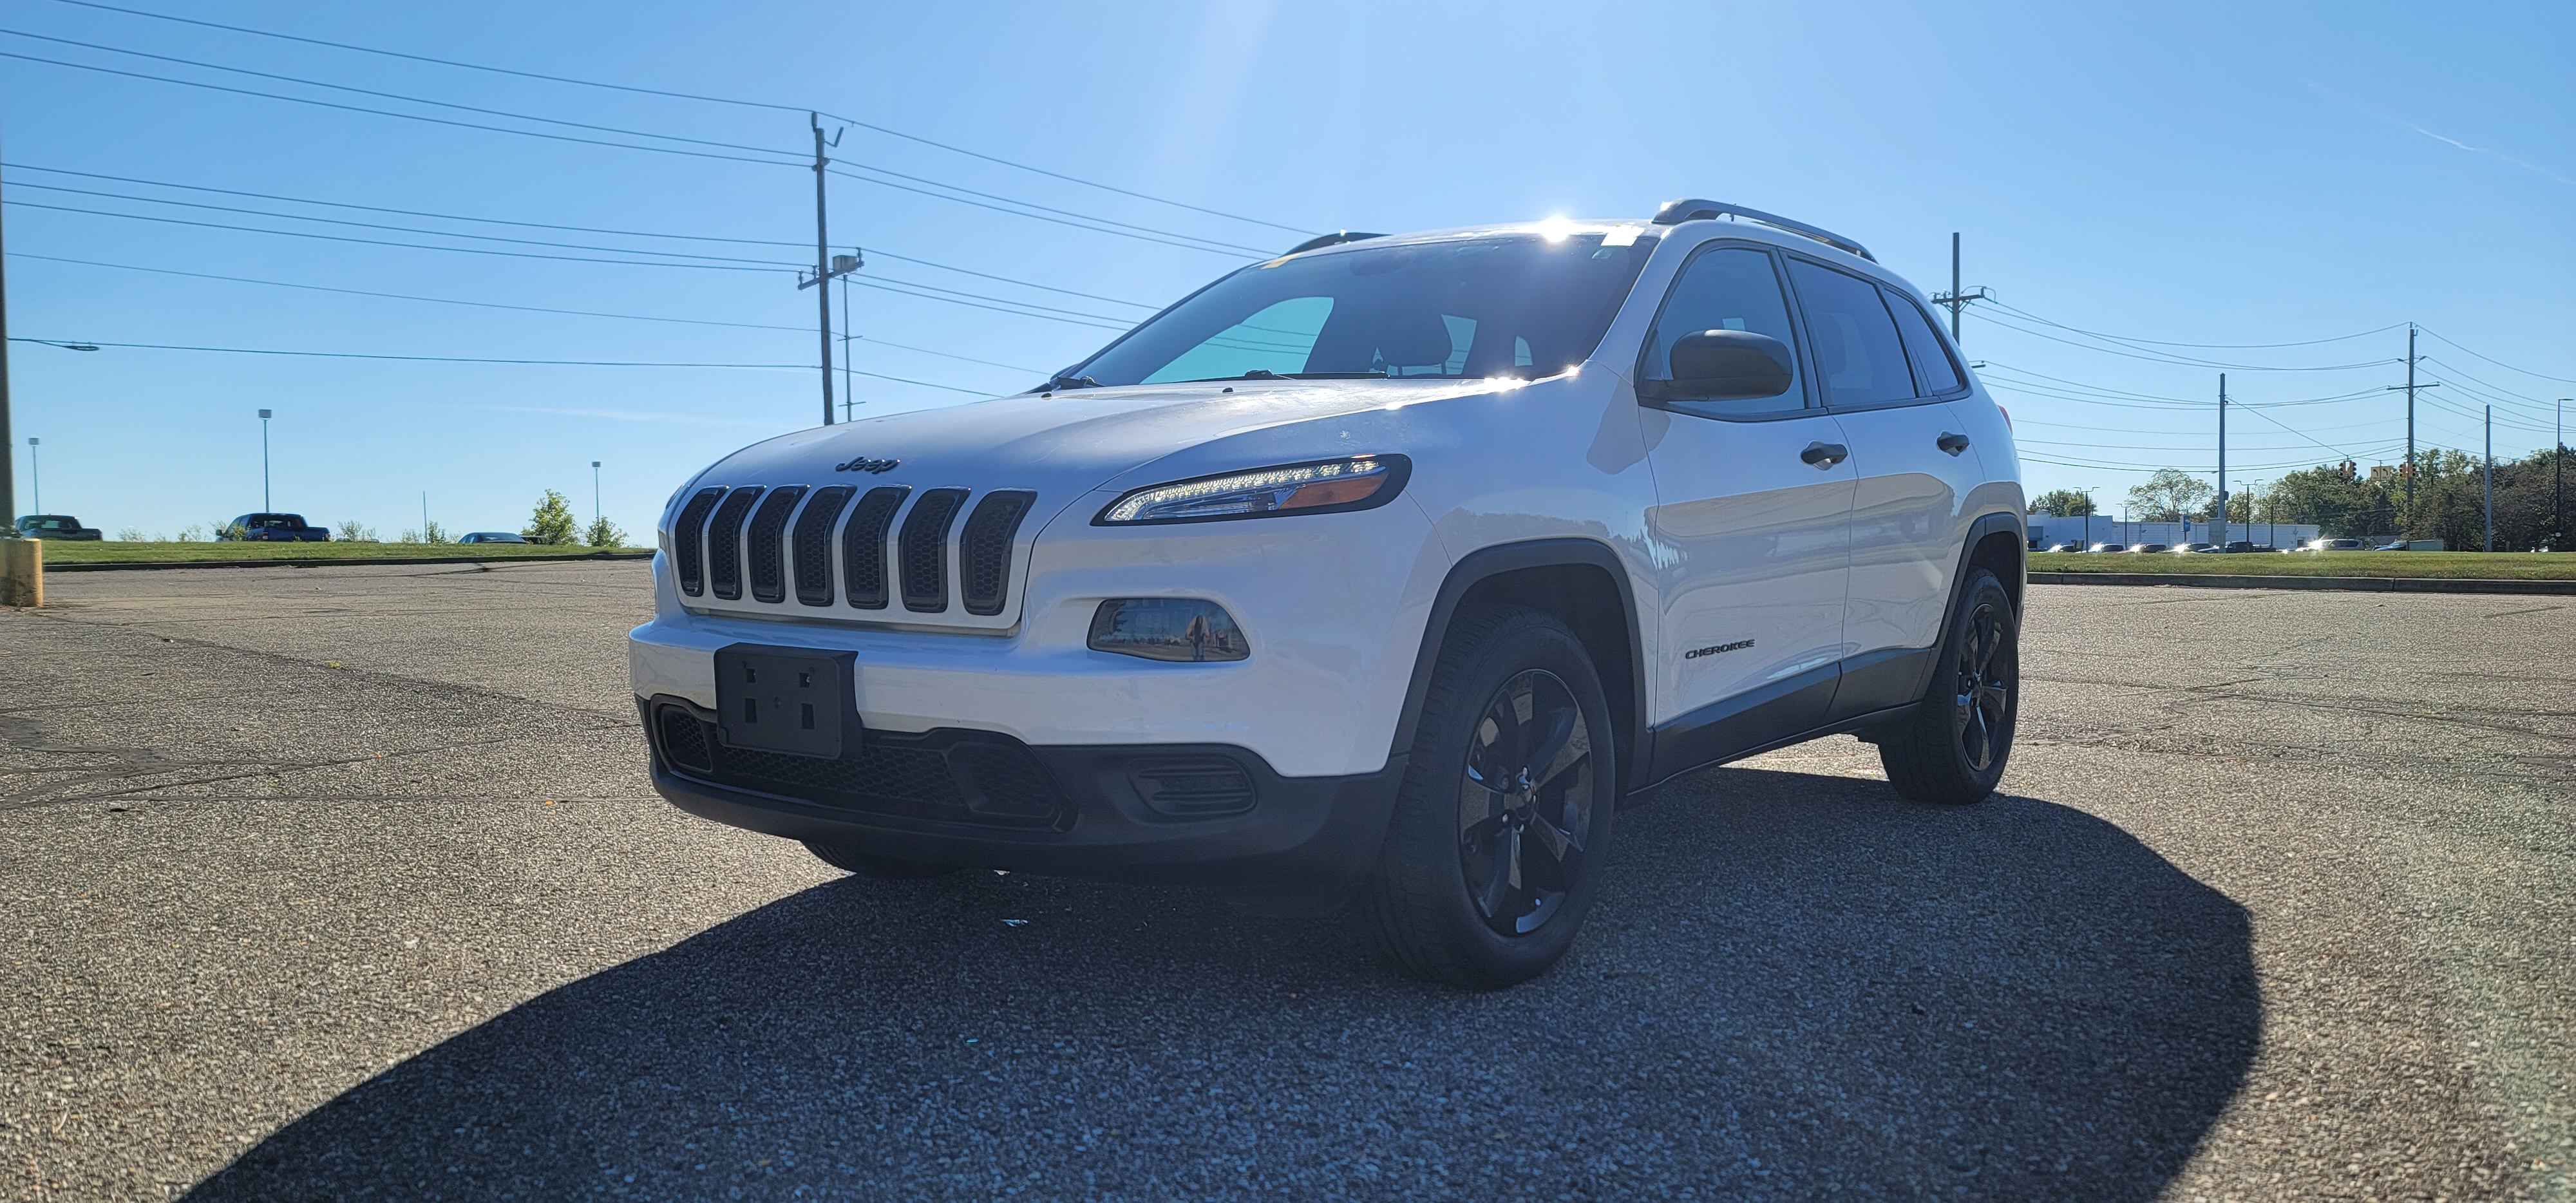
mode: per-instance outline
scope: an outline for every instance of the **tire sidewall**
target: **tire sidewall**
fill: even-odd
[[[1958,611],[1944,644],[1928,704],[1939,707],[1944,729],[1952,732],[1946,742],[1953,769],[1961,781],[1981,794],[1995,789],[2008,767],[2017,729],[2022,687],[2018,673],[2019,615],[2002,583],[1989,571],[1978,568],[1965,583]],[[1980,605],[1991,603],[2001,615],[2007,643],[2004,654],[2011,656],[2014,670],[2002,729],[1994,737],[1998,749],[1989,767],[1981,773],[1968,765],[1965,748],[1950,724],[1956,695],[1957,665]]]

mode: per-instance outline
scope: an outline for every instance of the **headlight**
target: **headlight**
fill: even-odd
[[[1215,603],[1197,599],[1159,598],[1106,599],[1095,611],[1086,643],[1092,650],[1171,662],[1233,662],[1248,658],[1248,646],[1229,613]]]
[[[1095,525],[1187,523],[1288,514],[1334,513],[1373,508],[1395,499],[1409,472],[1409,459],[1400,455],[1369,455],[1250,471],[1150,487],[1125,494],[1094,518]]]

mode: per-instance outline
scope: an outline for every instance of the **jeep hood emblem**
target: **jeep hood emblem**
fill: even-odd
[[[877,459],[858,457],[833,466],[836,472],[858,471],[873,474],[882,474],[899,466],[901,462],[899,459]]]

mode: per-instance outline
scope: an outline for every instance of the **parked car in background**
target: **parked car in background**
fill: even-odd
[[[2109,554],[2122,553],[2128,550],[2126,545],[2117,543],[2101,542],[2092,545],[2089,549],[2088,554]]]
[[[2240,540],[2228,542],[2221,551],[2230,554],[2251,553],[2260,551],[2269,550],[2269,548],[2259,546],[2249,541]]]
[[[2371,549],[2364,540],[2353,538],[2321,538],[2312,541],[2299,550],[2313,552],[2346,551],[2361,551]]]
[[[2160,543],[2139,543],[2128,546],[2127,552],[2134,554],[2149,554],[2166,552],[2172,550],[2169,545]]]
[[[331,534],[328,529],[309,524],[302,515],[291,513],[251,513],[242,515],[233,520],[228,530],[218,532],[218,539],[238,539],[242,541],[300,541],[321,542],[330,540]],[[240,531],[238,535],[231,533],[234,528]]]
[[[2204,542],[2196,542],[2177,546],[2172,549],[2175,554],[2211,554],[2220,552],[2220,548],[2215,544]]]
[[[15,523],[19,537],[47,540],[80,541],[95,541],[103,538],[99,529],[83,527],[74,516],[34,514],[20,516]]]
[[[2083,553],[2086,549],[2083,544],[2074,542],[2060,542],[2048,545],[2044,550],[2051,553]]]
[[[456,540],[462,544],[524,544],[529,541],[520,534],[509,532],[486,532],[469,532]]]

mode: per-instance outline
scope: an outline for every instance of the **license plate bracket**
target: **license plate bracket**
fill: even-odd
[[[838,758],[859,741],[861,729],[852,700],[854,654],[736,643],[714,653],[720,738],[729,747],[830,759]]]

